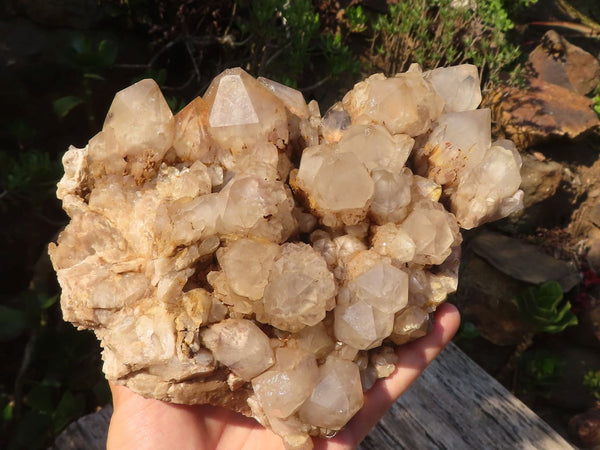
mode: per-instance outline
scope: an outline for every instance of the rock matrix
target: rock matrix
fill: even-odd
[[[388,78],[378,73],[359,83],[322,117],[316,102],[306,103],[300,92],[267,79],[255,79],[240,69],[226,70],[213,81],[207,91],[174,116],[154,81],[143,80],[116,94],[101,131],[82,150],[71,146],[63,158],[65,173],[56,191],[71,221],[49,250],[62,290],[61,303],[65,319],[80,328],[93,329],[101,342],[106,377],[147,397],[184,404],[208,403],[227,407],[253,417],[283,437],[287,448],[311,448],[311,436],[331,436],[344,425],[362,406],[363,394],[377,379],[392,374],[396,364],[395,347],[427,334],[430,314],[456,289],[461,237],[459,227],[469,229],[521,209],[520,156],[511,141],[491,141],[489,109],[477,109],[481,96],[476,67],[465,65],[423,72],[417,67]]]

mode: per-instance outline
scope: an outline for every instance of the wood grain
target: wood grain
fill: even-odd
[[[531,410],[451,343],[394,405],[360,446],[360,450],[403,449],[417,450],[426,449],[512,449],[561,450],[574,448]]]
[[[533,412],[476,364],[454,345],[450,344],[411,387],[393,406],[360,446],[360,450],[419,450],[440,449],[463,450],[561,450],[574,448]],[[107,433],[112,407],[108,406],[94,414],[86,416],[71,424],[56,440],[53,450],[92,450],[105,448]]]

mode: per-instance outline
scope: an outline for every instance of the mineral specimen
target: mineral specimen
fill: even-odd
[[[49,250],[62,289],[63,317],[80,328],[93,328],[102,345],[106,378],[146,396],[177,403],[221,405],[252,416],[281,436],[289,448],[310,448],[310,435],[329,436],[342,427],[363,404],[363,391],[395,370],[395,347],[427,333],[430,315],[456,286],[461,238],[458,227],[469,228],[507,215],[521,207],[520,156],[510,141],[491,141],[489,109],[477,109],[481,98],[476,68],[465,65],[422,73],[418,67],[389,78],[378,73],[359,83],[322,117],[315,101],[306,104],[300,92],[266,79],[255,79],[240,69],[227,70],[213,81],[203,98],[197,98],[174,117],[155,82],[146,79],[116,94],[101,131],[82,149],[71,147],[63,158],[65,173],[57,192],[71,221]]]

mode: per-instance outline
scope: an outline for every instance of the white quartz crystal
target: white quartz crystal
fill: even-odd
[[[320,366],[318,383],[312,391],[309,398],[304,402],[299,411],[300,419],[312,425],[327,429],[339,429],[359,410],[363,402],[363,396],[358,367],[352,362],[331,356]]]
[[[476,68],[466,65],[423,72],[416,66],[389,79],[378,73],[359,83],[322,117],[317,102],[306,103],[301,92],[264,78],[257,80],[239,68],[227,70],[214,79],[204,96],[195,99],[173,117],[156,83],[146,79],[116,94],[102,129],[81,150],[70,146],[63,159],[65,173],[56,192],[71,220],[49,251],[62,290],[61,303],[64,318],[80,328],[93,329],[101,342],[106,377],[147,397],[183,404],[214,404],[252,416],[281,436],[287,449],[311,449],[311,436],[330,436],[345,425],[362,405],[363,394],[377,379],[393,373],[397,359],[394,347],[426,335],[431,315],[457,286],[461,236],[458,227],[471,228],[517,211],[522,205],[519,153],[510,141],[491,141],[490,110],[476,109],[481,98]]]
[[[251,321],[244,319],[227,319],[205,329],[202,334],[202,343],[215,355],[215,359],[230,368],[235,374],[248,381],[274,364],[273,353],[267,336]]]
[[[403,169],[414,144],[414,139],[407,135],[399,134],[393,136],[388,132],[386,128],[380,125],[353,125],[346,129],[341,139],[338,144],[336,151],[340,153],[354,153],[370,172],[377,170],[388,170],[392,172],[398,172]]]
[[[482,98],[480,86],[479,74],[476,66],[469,64],[465,64],[449,67],[441,67],[424,73],[423,77],[431,82],[437,93],[443,98],[445,103],[444,112],[455,112],[473,110],[477,108],[481,102]]]
[[[435,90],[431,84],[418,73],[412,72],[406,72],[387,79],[381,74],[374,75],[359,84],[343,98],[343,106],[349,114],[353,123],[365,124],[376,123],[383,125],[393,134],[404,133],[414,137],[426,132],[433,121],[437,120],[444,107],[444,100]]]
[[[364,219],[373,196],[374,184],[367,168],[354,152],[340,152],[333,146],[322,145],[304,149],[299,169],[295,179],[296,188],[306,196],[309,205],[316,215],[320,216],[325,224],[332,226],[343,224],[353,225]]]
[[[252,380],[252,385],[258,400],[268,417],[287,418],[299,408],[309,396],[317,384],[319,377],[319,369],[314,355],[305,350],[286,348],[281,348],[276,351],[276,362],[273,367]]]
[[[333,275],[328,269],[325,261],[322,256],[308,245],[299,243],[287,243],[282,246],[282,252],[274,264],[263,296],[264,313],[257,316],[264,322],[271,323],[281,329],[293,331],[309,326],[315,325],[324,319],[326,312],[334,307],[336,288]]]

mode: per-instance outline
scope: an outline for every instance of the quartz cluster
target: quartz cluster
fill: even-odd
[[[65,173],[56,192],[71,220],[49,251],[62,289],[61,303],[65,319],[82,328],[94,329],[103,349],[104,370],[107,378],[146,396],[177,403],[222,405],[253,417],[283,437],[287,448],[311,448],[311,436],[331,436],[361,408],[364,391],[395,370],[395,347],[427,334],[430,314],[456,289],[461,237],[459,230],[509,215],[521,207],[520,156],[510,141],[491,141],[489,109],[477,109],[482,97],[476,67],[463,65],[422,72],[418,66],[389,78],[377,73],[358,84],[322,117],[315,100],[307,104],[300,92],[264,78],[255,79],[239,68],[227,70],[214,79],[207,91],[174,116],[154,81],[145,79],[116,94],[101,131],[82,149],[70,147],[63,159]]]

